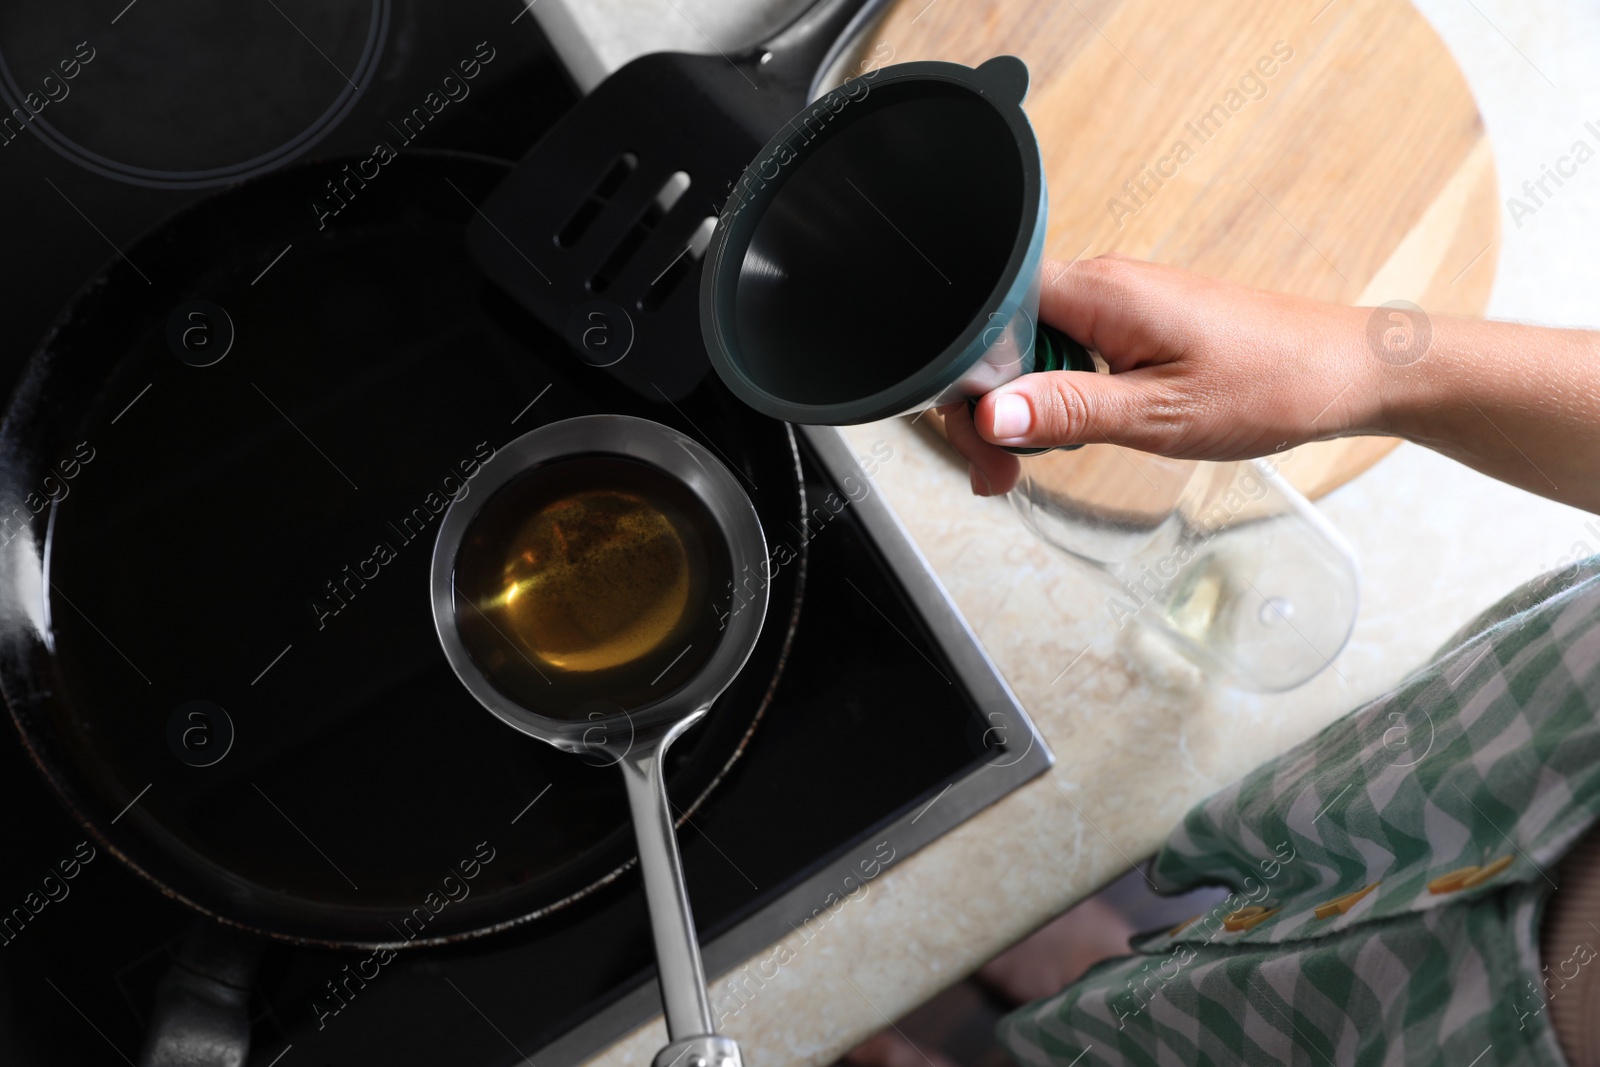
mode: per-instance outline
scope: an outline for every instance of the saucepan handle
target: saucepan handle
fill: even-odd
[[[687,720],[658,740],[636,740],[633,748],[619,761],[624,774],[647,899],[669,1043],[656,1058],[657,1067],[741,1067],[738,1046],[730,1039],[715,1035],[709,997],[683,873],[672,813],[665,789],[664,758],[667,747],[687,725]]]

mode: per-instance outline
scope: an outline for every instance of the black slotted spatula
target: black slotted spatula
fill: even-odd
[[[608,77],[543,136],[482,205],[467,232],[469,250],[486,275],[552,329],[564,335],[581,357],[653,401],[682,399],[709,371],[698,322],[699,257],[734,182],[765,143],[813,97],[818,80],[886,7],[889,0],[821,0],[761,46],[729,56],[656,53],[636,58]]]

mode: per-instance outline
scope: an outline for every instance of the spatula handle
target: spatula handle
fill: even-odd
[[[812,6],[754,50],[759,61],[762,74],[797,93],[802,105],[817,96],[818,83],[848,47],[887,10],[890,0],[818,0]]]

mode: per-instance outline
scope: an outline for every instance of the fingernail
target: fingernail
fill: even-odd
[[[1023,396],[1012,394],[997,397],[994,405],[993,424],[993,433],[996,438],[1012,438],[1024,436],[1030,431],[1032,421],[1031,408],[1028,402]]]
[[[969,478],[973,494],[979,496],[988,496],[986,481],[975,464],[969,464]]]

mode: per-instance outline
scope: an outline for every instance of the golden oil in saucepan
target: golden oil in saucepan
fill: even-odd
[[[472,658],[497,687],[529,709],[556,718],[583,719],[597,703],[630,709],[665,695],[699,672],[719,639],[731,567],[728,549],[712,516],[699,498],[676,478],[642,461],[597,453],[562,459],[537,467],[498,490],[476,516],[458,552],[455,569],[457,626]]]

